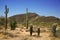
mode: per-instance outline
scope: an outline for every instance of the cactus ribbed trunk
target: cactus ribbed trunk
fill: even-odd
[[[40,35],[40,28],[39,27],[37,32],[38,34],[38,38]]]
[[[6,16],[6,24],[5,31],[7,28],[7,13]]]
[[[9,7],[8,9],[6,4],[5,7],[5,12],[4,12],[6,17],[6,21],[5,30],[6,33],[7,27],[7,15],[9,11]]]
[[[32,24],[30,27],[30,36],[32,36],[33,28]]]
[[[28,8],[26,8],[26,29],[28,29]]]
[[[26,29],[28,29],[28,19],[27,22]]]

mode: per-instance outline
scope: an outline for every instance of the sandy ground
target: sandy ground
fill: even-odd
[[[37,33],[33,33],[33,34],[34,35],[30,36],[29,32],[26,32],[26,29],[24,29],[16,28],[16,30],[12,30],[8,29],[7,32],[8,32],[7,35],[3,35],[1,31],[0,34],[0,40],[58,40],[60,39],[51,38],[50,35],[51,33],[47,31],[48,32],[41,32],[39,37],[37,37]],[[42,29],[42,28],[41,27],[41,29]]]

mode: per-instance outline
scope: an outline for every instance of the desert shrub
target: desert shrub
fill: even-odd
[[[4,17],[0,17],[0,25],[5,25],[5,18]]]
[[[15,20],[14,21],[10,21],[10,24],[11,30],[15,30],[15,29],[17,26],[17,24]]]
[[[26,27],[26,22],[23,22],[22,25]]]
[[[3,21],[0,20],[0,25],[4,25]]]
[[[10,26],[12,31],[12,21],[10,21]]]
[[[60,21],[58,21],[59,26],[60,25]]]

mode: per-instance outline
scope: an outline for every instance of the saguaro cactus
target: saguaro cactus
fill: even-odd
[[[56,30],[57,24],[55,22],[52,26],[52,30],[53,36],[56,36]]]
[[[28,8],[26,8],[26,29],[28,29]]]
[[[30,27],[30,36],[32,36],[33,28],[32,24]]]
[[[37,30],[38,36],[40,35],[40,30],[39,26]]]
[[[4,12],[6,16],[6,21],[5,32],[7,29],[7,15],[9,11],[9,7],[8,9],[6,4],[5,6],[5,12]]]

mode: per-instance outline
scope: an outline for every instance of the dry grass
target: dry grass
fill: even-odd
[[[27,33],[25,27],[21,28],[19,28],[23,26],[21,24],[20,27],[17,27],[16,30],[13,30],[7,29],[7,33],[8,34],[4,35],[4,30],[0,30],[0,40],[59,40],[60,37],[57,37],[55,38],[56,37],[51,37],[50,34],[51,34],[49,30],[48,29],[48,28],[41,27],[41,29],[40,27],[41,32],[39,37],[37,37],[37,33],[35,31],[31,37],[28,30],[28,32]],[[58,36],[59,36],[60,32],[60,29],[59,31],[58,29],[56,34],[58,34]],[[36,27],[34,27],[34,30],[36,30]],[[48,30],[48,31],[47,32],[47,30]]]

